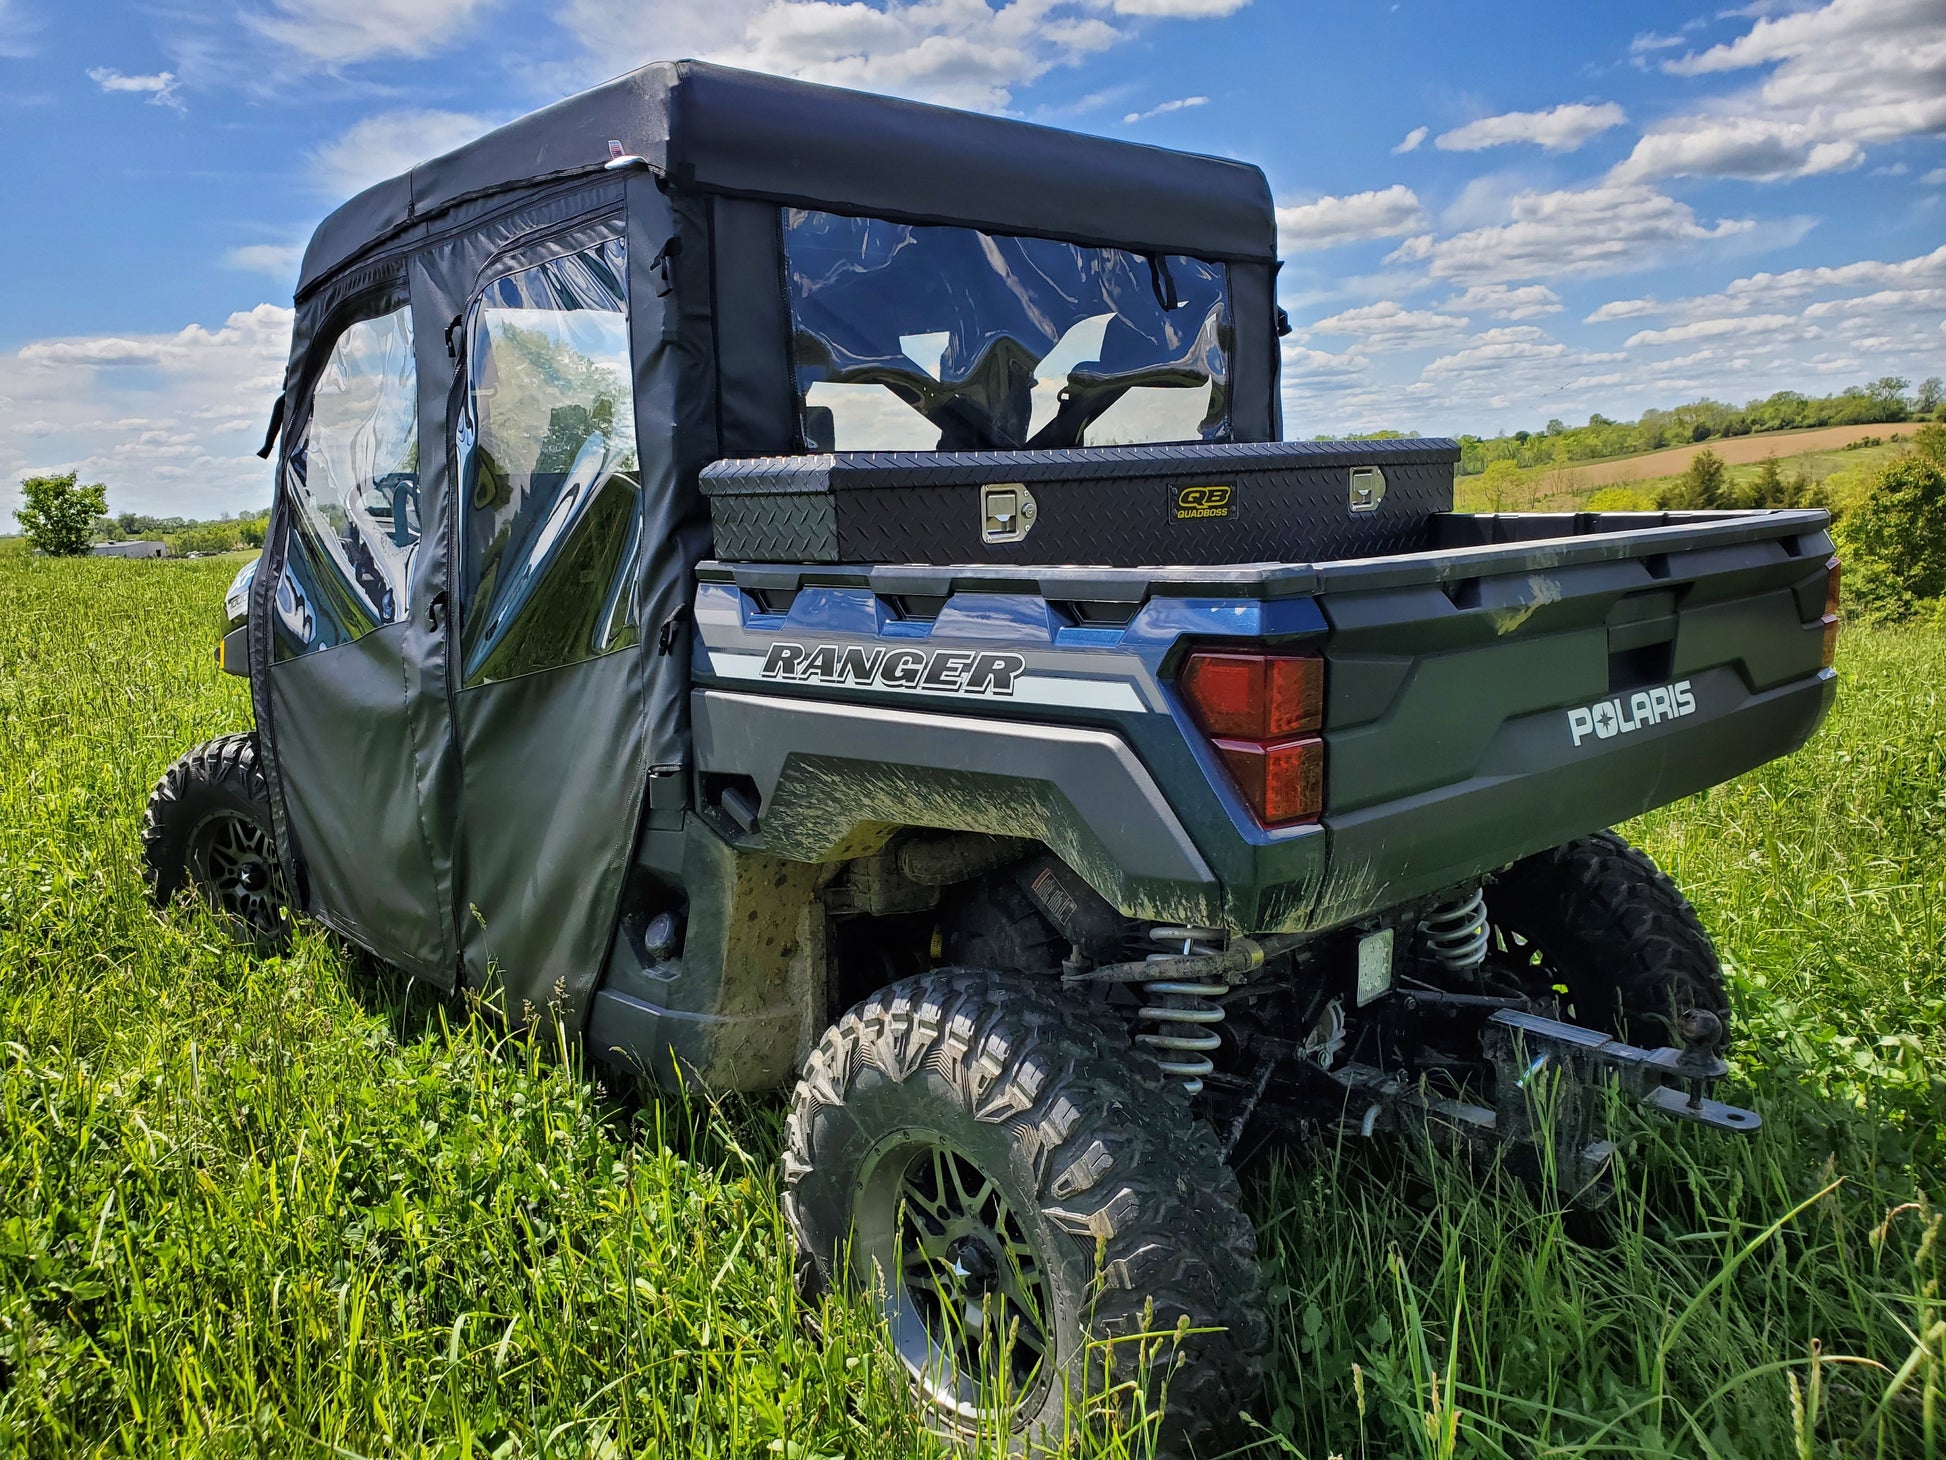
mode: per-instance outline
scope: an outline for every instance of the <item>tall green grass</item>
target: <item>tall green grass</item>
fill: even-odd
[[[24,1454],[877,1457],[932,1453],[905,1416],[898,1378],[859,1312],[834,1304],[804,1312],[774,1198],[775,1103],[606,1099],[560,1047],[512,1042],[465,1010],[357,965],[310,931],[277,960],[248,955],[202,915],[147,907],[135,863],[140,807],[156,775],[188,744],[249,722],[242,682],[214,672],[212,611],[235,562],[43,562],[0,544],[0,1450]],[[1804,754],[1649,818],[1633,829],[1697,900],[1734,970],[1741,1079],[1767,1125],[1747,1142],[1671,1125],[1643,1128],[1624,1160],[1615,1211],[1591,1224],[1432,1152],[1301,1137],[1250,1184],[1272,1279],[1279,1352],[1253,1420],[1262,1455],[1331,1456],[1931,1456],[1946,1450],[1939,1201],[1946,1164],[1946,638],[1909,633],[1849,636],[1839,711]]]

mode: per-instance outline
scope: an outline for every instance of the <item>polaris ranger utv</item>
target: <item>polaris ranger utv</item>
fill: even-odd
[[[258,936],[301,912],[428,983],[496,991],[513,1020],[561,1019],[591,1053],[656,1079],[755,1092],[792,1087],[781,1191],[805,1280],[871,1295],[928,1420],[945,1434],[1059,1435],[1067,1407],[1136,1372],[1139,1334],[1189,1331],[1168,1391],[1169,1445],[1204,1446],[1251,1399],[1269,1342],[1253,1236],[1228,1162],[1268,1111],[1294,1111],[1353,1137],[1431,1131],[1599,1196],[1611,1086],[1656,1115],[1749,1132],[1758,1116],[1716,1101],[1728,1001],[1710,940],[1677,888],[1605,827],[1793,751],[1831,701],[1837,571],[1820,511],[1473,515],[1453,512],[1453,442],[1282,442],[1274,209],[1256,168],[696,64],[650,66],[508,126],[354,198],[321,225],[304,260],[285,394],[272,421],[276,499],[261,564],[239,589],[220,662],[249,678],[257,730],[195,749],[162,778],[145,823],[155,893],[191,884]]]

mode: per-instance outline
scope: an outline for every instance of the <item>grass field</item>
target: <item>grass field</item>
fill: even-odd
[[[812,1328],[793,1293],[773,1174],[778,1106],[601,1098],[558,1049],[509,1042],[466,1011],[362,968],[308,932],[283,959],[252,957],[186,908],[161,917],[144,903],[136,861],[139,811],[156,774],[189,743],[248,724],[245,690],[211,666],[212,612],[235,562],[34,561],[0,543],[0,1451],[21,1455],[884,1456],[932,1453],[903,1420],[898,1385],[859,1314],[828,1305]],[[1940,1250],[1946,1134],[1946,638],[1914,632],[1848,635],[1839,709],[1808,750],[1631,828],[1696,899],[1734,971],[1740,1098],[1765,1110],[1765,1129],[1747,1142],[1674,1127],[1645,1131],[1623,1166],[1616,1210],[1591,1228],[1497,1180],[1481,1184],[1433,1153],[1302,1140],[1248,1183],[1274,1286],[1278,1353],[1255,1419],[1264,1456],[1928,1456],[1946,1453],[1946,1255]]]
[[[1871,426],[1820,431],[1770,434],[1724,440],[1594,464],[1524,469],[1502,489],[1498,502],[1481,475],[1458,478],[1455,503],[1460,511],[1561,511],[1597,507],[1633,510],[1653,507],[1661,490],[1670,486],[1696,453],[1711,449],[1726,460],[1728,479],[1743,484],[1757,475],[1766,459],[1773,457],[1785,477],[1801,474],[1814,483],[1830,482],[1844,498],[1859,491],[1870,473],[1906,447],[1904,437],[1918,427]],[[1874,438],[1874,445],[1852,444]]]
[[[1604,461],[1580,463],[1557,469],[1563,490],[1593,491],[1602,487],[1667,479],[1681,474],[1698,452],[1710,450],[1732,466],[1754,466],[1768,457],[1834,456],[1851,443],[1867,436],[1890,443],[1917,432],[1925,421],[1829,427],[1715,438],[1708,441]]]

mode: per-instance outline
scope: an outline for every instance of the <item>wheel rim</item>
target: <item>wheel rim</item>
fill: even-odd
[[[865,1165],[856,1205],[854,1264],[879,1301],[895,1351],[925,1399],[960,1422],[1017,1410],[1039,1394],[1048,1380],[1051,1306],[1043,1265],[998,1183],[960,1150],[934,1136],[905,1134]]]
[[[217,912],[233,917],[258,936],[274,935],[282,930],[284,899],[275,851],[268,829],[251,818],[223,811],[205,819],[192,839],[190,862],[192,878]]]

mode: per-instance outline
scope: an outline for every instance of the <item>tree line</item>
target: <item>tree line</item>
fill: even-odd
[[[1522,468],[1555,466],[1636,454],[1720,438],[1794,429],[1946,419],[1946,386],[1939,377],[1928,378],[1915,387],[1905,378],[1888,376],[1820,398],[1785,390],[1738,407],[1707,398],[1668,409],[1649,409],[1633,422],[1615,421],[1597,413],[1583,426],[1569,427],[1556,418],[1538,432],[1522,430],[1490,437],[1461,435],[1461,474],[1483,474],[1496,460]],[[1400,433],[1372,433],[1381,438]]]
[[[49,556],[80,556],[102,542],[161,540],[171,556],[208,555],[263,547],[269,513],[239,513],[235,517],[206,520],[148,515],[131,511],[109,513],[104,483],[80,484],[76,472],[29,475],[20,484],[22,502],[13,515],[34,547]]]

